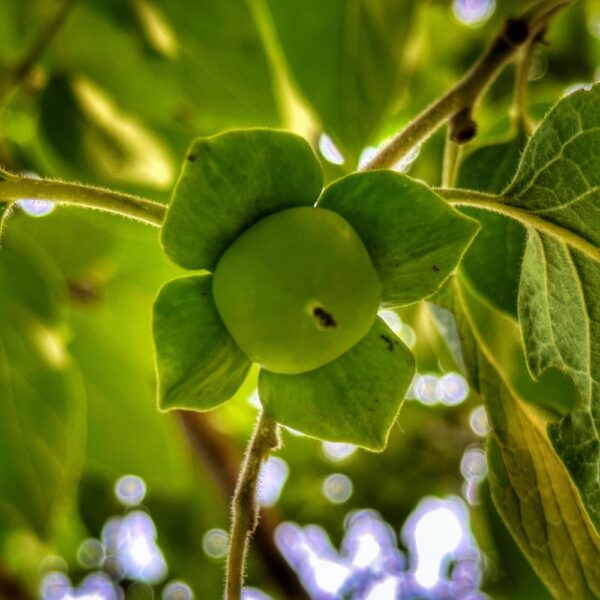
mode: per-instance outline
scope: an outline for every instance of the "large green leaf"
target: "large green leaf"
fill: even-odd
[[[173,0],[166,2],[151,0],[104,0],[100,2],[78,2],[47,55],[48,62],[57,68],[69,68],[86,76],[110,94],[125,111],[135,114],[152,128],[167,135],[179,151],[183,151],[191,136],[206,135],[232,127],[255,126],[277,126],[279,122],[268,64],[260,38],[244,0],[210,1],[199,4],[194,0]],[[106,40],[110,40],[111,67],[107,68]]]
[[[454,270],[479,229],[476,221],[462,215],[437,196],[431,189],[407,176],[390,171],[375,171],[353,174],[336,181],[325,189],[319,201],[320,207],[336,211],[350,223],[361,238],[367,249],[381,280],[382,288],[382,304],[386,306],[399,306],[413,303],[434,293]]]
[[[42,253],[35,252],[9,232],[3,238],[0,250],[0,457],[0,536],[16,526],[33,528],[38,534],[45,536],[51,533],[58,514],[72,499],[76,489],[77,477],[83,462],[83,438],[85,434],[85,398],[79,378],[66,348],[60,304],[64,299],[64,285]]]
[[[415,367],[413,355],[381,319],[377,319],[367,336],[353,348],[336,360],[316,370],[297,375],[283,375],[261,370],[259,378],[259,395],[267,413],[279,422],[317,438],[332,441],[353,443],[368,449],[379,451],[385,448],[389,432],[397,416],[405,394],[414,376]]]
[[[600,572],[597,567],[600,560],[600,539],[575,483],[554,449],[548,432],[555,422],[538,406],[565,411],[569,403],[561,407],[559,403],[569,395],[565,389],[558,389],[548,371],[537,381],[522,382],[525,358],[521,350],[517,323],[484,302],[461,278],[457,278],[448,290],[444,304],[453,310],[461,336],[471,385],[482,395],[493,433],[488,450],[491,489],[496,504],[510,531],[540,577],[556,598],[597,598],[600,591]]]
[[[572,378],[581,395],[578,409],[550,429],[551,439],[581,493],[583,501],[596,528],[600,531],[600,85],[589,90],[576,92],[560,101],[542,122],[527,146],[515,178],[502,197],[505,202],[523,211],[525,218],[532,217],[522,269],[519,293],[519,314],[529,366],[536,376],[549,367],[558,367]]]
[[[404,46],[411,27],[413,12],[416,3],[411,0],[301,0],[252,0],[259,4],[266,1],[291,73],[301,91],[313,108],[323,127],[341,146],[349,158],[356,161],[361,150],[372,141],[378,127],[382,123],[391,102],[397,98],[399,78],[404,61]]]
[[[162,243],[166,252],[177,264],[189,269],[213,269],[221,255],[231,242],[245,229],[261,218],[278,211],[295,206],[315,204],[322,185],[322,174],[317,159],[307,142],[294,134],[279,131],[258,129],[233,131],[209,138],[198,139],[190,146],[182,173],[173,195],[162,230]]]
[[[499,214],[465,207],[461,211],[478,220],[481,225],[481,230],[467,251],[461,263],[461,268],[478,290],[488,299],[501,308],[517,315],[517,301],[521,264],[524,250],[526,235],[524,227],[519,223]],[[521,151],[525,142],[523,134],[519,134],[507,141],[478,148],[462,162],[458,181],[459,187],[485,192],[500,193],[511,180],[516,170]]]
[[[503,424],[491,442],[488,454],[493,497],[512,534],[534,568],[557,599],[592,599],[600,597],[600,538],[584,506],[578,490],[566,469],[554,451],[545,429],[546,421],[523,403],[506,384],[495,369],[486,361],[480,361],[481,388],[490,412],[498,411],[490,418]]]
[[[161,409],[188,408],[199,410],[209,410],[231,398],[242,384],[251,366],[250,360],[238,347],[227,331],[218,313],[212,297],[212,275],[180,278],[168,283],[161,289],[155,303],[153,327],[157,358],[159,405]]]

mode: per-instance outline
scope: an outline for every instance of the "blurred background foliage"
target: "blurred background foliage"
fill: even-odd
[[[265,126],[296,130],[312,142],[329,180],[356,169],[358,162],[463,74],[505,20],[523,5],[518,1],[310,0],[0,0],[0,163],[15,171],[105,185],[166,202],[190,140],[231,128]],[[159,552],[169,569],[153,578],[120,571],[127,598],[188,598],[188,587],[173,587],[173,580],[185,582],[198,598],[220,598],[223,575],[223,532],[229,523],[226,495],[256,414],[252,377],[232,403],[201,417],[157,413],[149,309],[160,286],[179,272],[162,254],[155,231],[114,217],[62,207],[39,219],[30,215],[46,208],[39,203],[14,210],[1,237],[0,262],[0,598],[38,597],[42,581],[46,596],[69,580],[76,586],[101,566],[113,575],[116,567],[96,555],[110,550],[109,531],[100,550],[89,539],[100,539],[105,521],[139,503],[155,522]],[[416,353],[419,373],[385,453],[378,455],[327,445],[286,432],[278,469],[265,483],[281,495],[262,523],[265,541],[253,546],[248,583],[277,599],[286,597],[271,535],[278,522],[320,525],[337,548],[344,535],[344,519],[353,509],[374,509],[397,534],[425,496],[462,498],[479,551],[474,586],[494,598],[543,598],[547,595],[505,531],[488,497],[481,449],[485,442],[485,417],[477,399],[465,389],[451,320],[423,304],[385,316]],[[600,63],[600,1],[580,2],[559,18],[536,50],[529,73],[529,113],[534,120],[572,86],[598,80]],[[468,145],[459,183],[480,189],[500,189],[513,171],[525,137],[512,118],[513,69],[502,74],[476,112],[480,135]],[[472,251],[462,273],[491,304],[490,311],[515,312],[515,285],[524,232],[492,216],[478,244],[493,244],[500,231],[511,226],[509,253],[500,253],[494,263],[505,276],[500,283]],[[439,184],[444,136],[441,131],[395,168],[435,185]],[[410,565],[416,560],[405,535],[399,543]],[[325,587],[312,589],[314,598],[339,598]],[[401,597],[436,597],[434,591],[407,592]],[[135,499],[143,480],[148,493]]]

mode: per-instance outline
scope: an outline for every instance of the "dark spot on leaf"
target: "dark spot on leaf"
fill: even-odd
[[[336,327],[336,323],[332,315],[325,310],[324,308],[320,307],[315,307],[313,310],[313,314],[317,321],[318,326],[324,329],[334,328]]]
[[[386,343],[388,351],[393,352],[396,345],[398,343],[397,340],[394,340],[385,334],[380,334],[380,338]]]
[[[186,157],[189,162],[192,163],[196,160],[197,156],[197,155],[192,153],[188,155]]]
[[[432,268],[433,271],[438,272],[439,272],[440,268],[438,265],[433,265]]]

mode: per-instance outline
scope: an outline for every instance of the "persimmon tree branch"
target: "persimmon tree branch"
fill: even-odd
[[[507,20],[502,30],[471,68],[457,83],[431,104],[388,142],[361,170],[365,171],[390,167],[403,157],[416,145],[428,137],[447,121],[466,113],[470,114],[478,100],[485,92],[504,66],[511,60],[522,46],[538,36],[552,18],[562,9],[573,3],[573,0],[548,1],[537,3],[519,18]],[[473,137],[472,125],[467,123],[468,131],[464,132],[459,127],[461,120],[457,123],[451,126],[450,136],[454,141]]]
[[[17,176],[1,171],[0,176],[0,202],[13,203],[23,199],[34,199],[51,201],[57,204],[76,205],[82,207],[113,213],[155,226],[160,227],[164,219],[166,207],[159,203],[131,195],[113,191],[104,188],[76,183],[68,183],[56,180],[46,180]],[[1,177],[7,177],[3,181]]]

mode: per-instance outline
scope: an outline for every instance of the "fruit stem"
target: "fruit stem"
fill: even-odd
[[[35,179],[27,177],[16,176],[3,172],[6,179],[0,181],[0,200],[12,203],[25,199],[30,200],[46,200],[58,204],[70,204],[117,214],[148,224],[158,227],[162,225],[166,210],[166,206],[150,200],[98,187],[74,183],[67,183],[60,181]]]
[[[226,585],[226,600],[240,600],[244,578],[245,564],[249,541],[258,524],[258,508],[256,498],[257,485],[261,467],[271,451],[279,447],[280,441],[278,424],[262,410],[259,416],[252,436],[249,442],[245,456],[239,474],[231,506],[231,521],[227,564]]]

